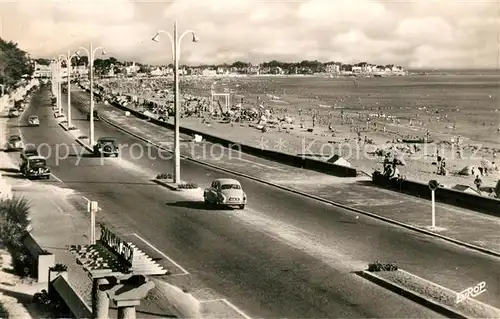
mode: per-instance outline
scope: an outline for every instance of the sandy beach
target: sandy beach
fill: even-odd
[[[495,186],[500,176],[495,162],[500,146],[498,95],[500,75],[451,74],[445,75],[408,76],[380,78],[270,77],[235,77],[213,78],[183,77],[180,87],[185,101],[180,100],[184,110],[198,106],[200,112],[194,116],[182,116],[181,125],[214,135],[218,135],[238,142],[288,153],[313,155],[320,159],[327,159],[336,154],[348,159],[352,165],[369,174],[375,169],[381,169],[385,154],[402,159],[406,165],[398,167],[401,174],[410,179],[427,182],[431,179],[436,179],[449,188],[457,184],[468,185],[475,189],[474,180],[477,175],[481,175],[483,186]],[[101,82],[107,89],[138,97],[153,99],[167,108],[171,105],[171,79],[151,79],[106,80]],[[236,106],[230,114],[238,113],[235,109],[255,111],[259,116],[251,120],[241,118],[225,121],[207,111],[211,91],[219,93],[227,92],[231,94],[230,107]],[[438,175],[437,154],[445,158],[447,175]],[[403,141],[424,138],[427,133],[433,142],[428,144],[408,143]],[[185,102],[197,96],[197,103]],[[480,173],[478,168],[487,168],[487,173]],[[458,174],[466,167],[466,175]],[[136,105],[139,109],[144,110],[144,106]],[[225,101],[221,100],[220,105],[225,106]],[[266,132],[261,131],[264,125]]]

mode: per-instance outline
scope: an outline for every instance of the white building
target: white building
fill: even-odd
[[[326,70],[327,73],[340,73],[340,65],[336,64],[329,64],[331,65],[327,65]]]
[[[165,73],[158,67],[157,68],[151,71],[150,74],[152,76],[161,76]]]
[[[51,77],[51,70],[49,66],[48,65],[44,65],[36,64],[35,66],[34,75],[32,75],[36,78],[47,78]]]
[[[202,72],[202,76],[215,76],[217,75],[217,71],[215,70],[208,69],[204,69]]]
[[[357,66],[353,66],[352,69],[352,73],[357,73],[355,74],[359,73],[362,73],[362,67]]]

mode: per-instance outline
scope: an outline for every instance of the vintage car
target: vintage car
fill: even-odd
[[[10,118],[19,117],[20,113],[18,109],[14,108],[10,108],[12,109],[9,109],[9,111],[8,115]]]
[[[13,135],[9,137],[7,145],[7,149],[10,151],[21,150],[23,150],[24,146],[24,144],[20,136],[18,135]]]
[[[247,197],[242,188],[240,182],[234,179],[221,178],[213,181],[210,187],[204,190],[204,200],[205,204],[210,205],[236,206],[240,208],[240,209],[244,209],[247,202]]]
[[[40,124],[38,116],[34,115],[30,115],[32,116],[29,116],[28,121],[29,125],[32,126],[39,126]]]
[[[26,162],[21,171],[23,175],[30,179],[39,178],[50,179],[50,169],[47,165],[45,158],[40,156],[31,156],[26,158]]]
[[[99,116],[97,110],[94,110],[93,112],[93,116],[95,121],[98,120],[99,120]],[[88,112],[87,115],[87,121],[90,121],[90,112]]]
[[[119,149],[117,144],[116,139],[109,137],[102,137],[98,139],[96,143],[93,147],[95,157],[96,156],[101,156],[106,157],[113,156],[118,157],[119,153]]]
[[[39,156],[38,150],[36,148],[32,147],[28,148],[26,148],[21,152],[20,156],[21,162],[20,169],[21,173],[23,171],[23,167],[26,165],[27,161],[28,158],[34,156]]]

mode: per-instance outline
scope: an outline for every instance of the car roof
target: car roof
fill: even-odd
[[[28,159],[39,160],[41,159],[46,160],[44,157],[40,156],[32,156],[28,157]]]
[[[99,140],[97,141],[104,141],[102,140],[107,141],[116,141],[116,138],[110,137],[101,137],[97,139]]]
[[[30,115],[29,118],[38,118],[38,116],[36,115]]]
[[[235,179],[224,178],[220,178],[220,179],[213,180],[216,181],[223,185],[226,184],[235,184],[240,185],[240,182]]]
[[[22,138],[18,135],[12,135],[8,138],[11,139],[20,139]]]

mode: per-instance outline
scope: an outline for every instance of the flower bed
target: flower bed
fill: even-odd
[[[401,286],[411,291],[415,292],[474,318],[500,318],[500,310],[473,300],[469,299],[459,303],[456,302],[457,298],[457,293],[449,289],[446,289],[435,284],[413,275],[404,271],[381,271],[376,273],[377,276]]]
[[[183,183],[178,185],[178,188],[181,189],[197,189],[199,187],[198,184],[197,184],[193,182],[188,182],[190,183]]]

